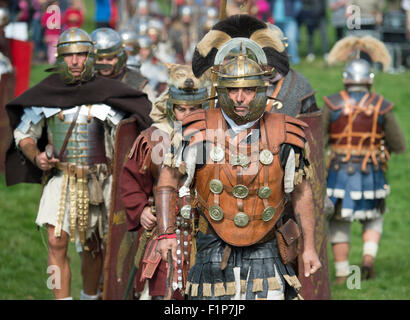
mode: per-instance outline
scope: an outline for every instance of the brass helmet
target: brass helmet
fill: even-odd
[[[245,53],[241,53],[227,62],[223,65],[218,73],[218,78],[216,86],[216,90],[218,95],[218,101],[222,109],[228,117],[232,119],[236,124],[241,125],[256,120],[264,113],[267,100],[266,89],[267,91],[267,86],[264,80],[264,72],[258,63],[251,59]],[[256,92],[255,97],[249,104],[249,113],[243,117],[234,111],[235,105],[233,100],[229,98],[228,89],[231,88],[255,88]]]
[[[96,59],[114,57],[118,57],[118,62],[114,66],[113,75],[117,75],[126,65],[127,59],[127,55],[124,48],[122,38],[118,32],[110,28],[99,28],[91,32],[90,37],[94,44],[95,50]]]
[[[79,28],[73,27],[63,32],[60,36],[57,45],[57,69],[63,81],[67,84],[72,84],[79,81],[84,82],[91,80],[94,75],[94,64],[95,60],[94,53],[94,46],[87,32]],[[64,60],[64,55],[71,54],[74,53],[87,53],[87,58],[80,79],[75,79]]]
[[[204,87],[195,89],[189,86],[185,86],[184,88],[177,88],[174,86],[170,86],[168,91],[167,110],[167,118],[171,125],[173,125],[173,122],[177,120],[174,111],[174,105],[201,105],[202,109],[206,109],[208,106],[208,90]]]

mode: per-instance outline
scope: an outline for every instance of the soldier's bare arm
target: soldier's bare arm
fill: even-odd
[[[21,140],[20,139],[19,146],[25,156],[35,165],[39,168],[44,171],[50,170],[59,160],[54,158],[48,159],[45,152],[40,152],[35,142],[32,138],[29,137]]]
[[[321,266],[315,247],[314,230],[315,223],[313,205],[312,191],[308,182],[304,178],[301,184],[295,185],[295,188],[292,194],[292,200],[295,214],[301,225],[304,250],[302,256],[304,267],[304,273],[306,277],[316,272]]]

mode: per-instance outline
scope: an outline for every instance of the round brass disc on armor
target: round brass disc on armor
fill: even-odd
[[[224,157],[224,152],[221,147],[215,146],[210,152],[210,157],[213,161],[218,162],[222,161]]]
[[[271,151],[266,149],[265,149],[260,152],[260,156],[259,159],[262,164],[267,165],[271,164],[273,161],[273,155]]]
[[[271,187],[266,186],[262,186],[258,191],[258,196],[262,199],[266,199],[271,195],[272,191],[270,188]]]
[[[232,190],[232,194],[237,198],[238,198],[242,199],[247,197],[249,192],[249,190],[245,185],[237,184],[239,185],[235,185]]]
[[[249,217],[246,213],[240,212],[235,215],[234,220],[235,225],[239,227],[245,227],[249,222]]]
[[[262,220],[266,222],[270,221],[273,217],[275,213],[275,209],[272,207],[270,206],[265,208],[262,214]]]
[[[333,168],[336,172],[337,171],[340,169],[340,165],[337,161],[333,166]]]
[[[209,214],[212,219],[216,221],[219,221],[223,219],[223,213],[222,209],[219,206],[215,205],[211,205],[209,209]]]
[[[246,155],[242,154],[239,154],[235,155],[231,155],[230,163],[232,166],[239,165],[245,168],[246,167],[249,165],[250,161],[248,157]]]
[[[355,172],[355,168],[353,164],[351,163],[349,163],[346,168],[346,172],[350,175],[353,175]]]
[[[191,215],[191,206],[189,205],[184,205],[181,209],[180,211],[181,215],[184,219],[190,219]]]
[[[214,194],[218,194],[222,193],[223,189],[223,185],[221,181],[217,179],[212,179],[209,186],[212,193],[213,192]]]

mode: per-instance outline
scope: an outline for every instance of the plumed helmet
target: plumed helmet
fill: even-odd
[[[374,78],[374,74],[371,70],[371,66],[369,62],[363,59],[356,59],[351,61],[347,64],[343,73],[343,81],[345,85],[354,84],[361,85],[365,84],[366,85],[372,85]]]
[[[87,32],[79,28],[72,27],[66,30],[60,35],[57,45],[57,69],[63,81],[69,85],[78,81],[85,82],[90,80],[94,75],[94,62],[95,62],[93,42]],[[76,79],[71,73],[64,59],[64,55],[75,53],[87,53],[87,57],[84,68],[80,77],[80,79]]]
[[[174,111],[174,105],[201,105],[204,110],[208,107],[208,92],[205,87],[196,89],[186,88],[177,88],[174,86],[170,86],[168,91],[167,110],[167,117],[172,126],[173,122],[177,120]]]
[[[3,27],[8,24],[9,20],[9,12],[6,8],[0,7],[0,27]]]
[[[248,57],[246,54],[240,53],[238,56],[233,58],[221,66],[218,76],[217,85],[216,89],[218,94],[218,102],[223,110],[236,124],[241,125],[258,119],[264,112],[267,100],[266,92],[267,86],[264,80],[264,72],[258,63]],[[228,93],[230,88],[255,88],[256,92],[255,97],[249,104],[249,114],[242,116],[234,112],[235,105]]]
[[[288,38],[284,35],[283,30],[276,25],[269,23],[267,23],[268,28],[273,31],[273,32],[277,34],[278,38],[282,41],[283,44],[287,49],[288,45]]]
[[[216,23],[208,33],[200,40],[195,49],[192,61],[192,66],[195,77],[199,77],[209,69],[213,64],[215,57],[222,46],[228,41],[235,38],[247,38],[256,42],[264,50],[267,60],[267,65],[271,68],[273,68],[284,76],[289,72],[289,58],[283,40],[279,37],[278,33],[273,30],[263,21],[249,15],[243,14],[237,14],[229,17]]]
[[[97,59],[118,57],[118,62],[114,65],[113,74],[117,74],[125,67],[127,59],[127,55],[124,48],[122,38],[118,32],[110,28],[98,28],[91,33],[90,36],[94,44],[96,57]]]

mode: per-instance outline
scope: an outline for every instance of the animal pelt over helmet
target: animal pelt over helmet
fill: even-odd
[[[267,58],[268,66],[275,68],[275,70],[285,76],[289,70],[289,58],[284,44],[276,32],[270,28],[266,23],[254,17],[243,14],[237,14],[229,17],[215,24],[212,28],[201,40],[196,47],[192,61],[192,67],[194,75],[199,78],[203,73],[213,66],[215,57],[220,47],[232,38],[241,37],[248,38],[254,41],[260,45],[265,53]]]

